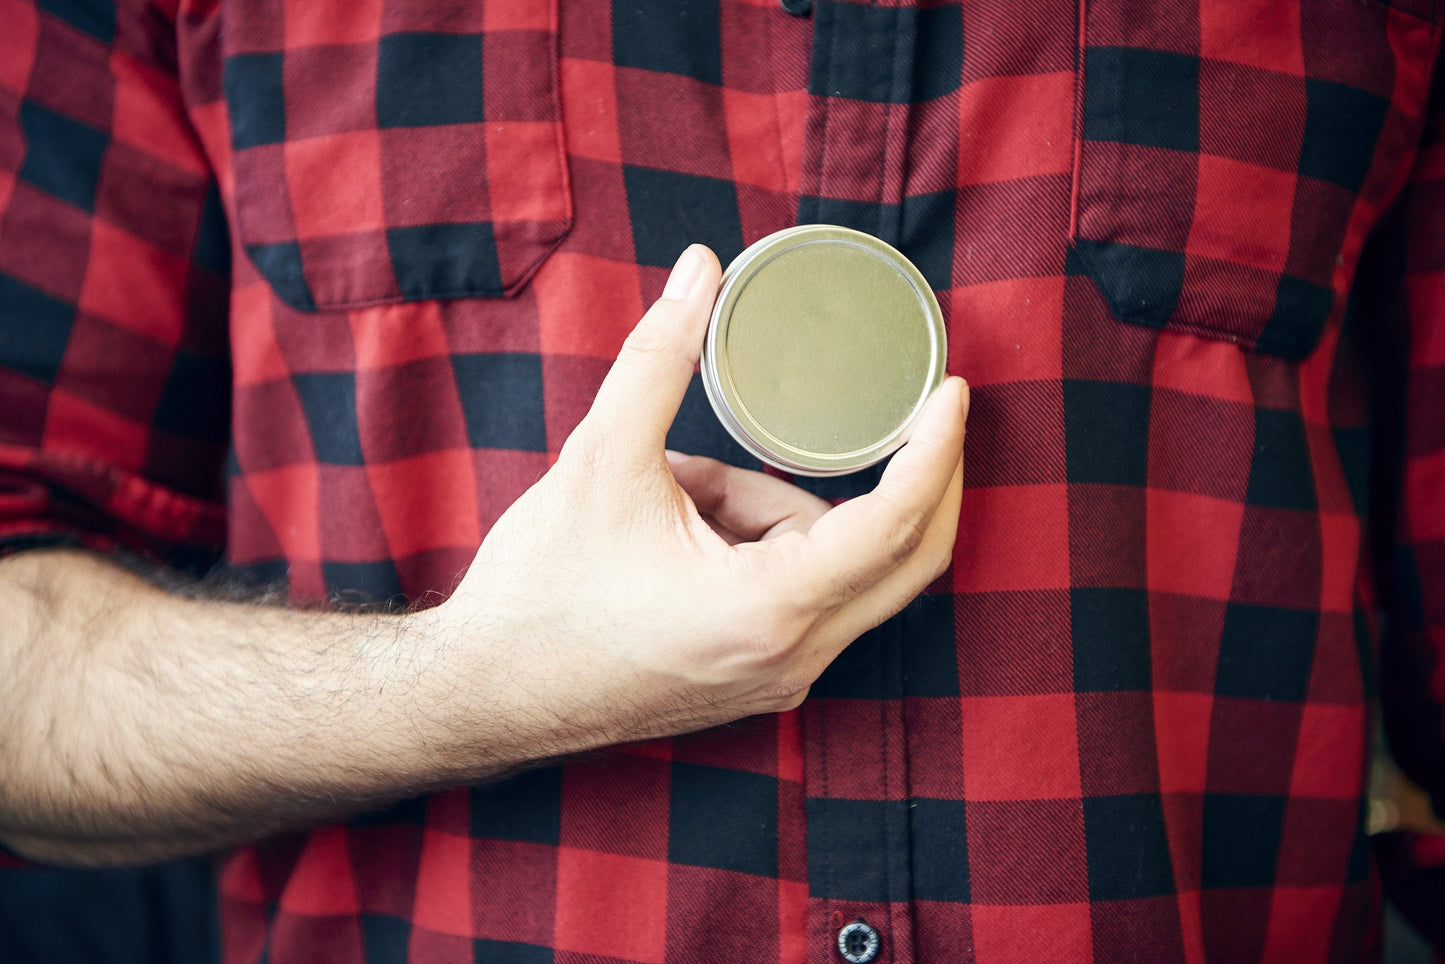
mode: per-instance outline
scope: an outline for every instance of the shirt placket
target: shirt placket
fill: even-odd
[[[808,959],[811,964],[850,962],[908,962],[914,960],[909,815],[909,770],[903,684],[903,621],[895,618],[857,641],[825,674],[801,713],[807,758],[805,771],[808,901]],[[798,223],[836,223],[866,231],[897,245],[899,239],[917,16],[917,8],[824,0],[816,5]]]

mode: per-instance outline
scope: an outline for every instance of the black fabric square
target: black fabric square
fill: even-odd
[[[396,33],[381,37],[379,44],[376,98],[377,123],[380,128],[416,127],[479,122],[485,120],[482,92],[482,39],[476,34]]]
[[[624,174],[636,256],[640,264],[670,268],[689,243],[700,242],[711,248],[725,266],[743,250],[743,243],[735,185],[728,181],[636,166],[624,166]]]
[[[524,353],[453,355],[452,362],[467,428],[469,444],[474,448],[545,452],[547,448],[541,361],[538,356]]]
[[[475,296],[494,297],[504,294],[494,232],[489,221],[390,228],[386,232],[389,252],[398,287],[407,300],[427,300]]]
[[[901,207],[902,220],[900,241],[896,246],[916,265],[934,291],[949,289],[952,283],[952,267],[954,246],[955,192],[947,191],[904,198]]]
[[[676,417],[669,430],[666,442],[668,448],[690,455],[704,456],[729,464],[758,470],[762,464],[738,444],[719,421],[708,400],[699,374],[694,373]]]
[[[303,311],[316,311],[315,303],[304,275],[299,243],[290,241],[268,244],[245,245],[247,255],[269,284],[278,297],[293,308]]]
[[[1161,804],[1156,794],[1107,797],[1087,797],[1083,800],[1090,896],[1095,901],[1135,899],[1174,894],[1174,879]]]
[[[909,829],[908,801],[857,800],[816,798],[806,801],[807,830],[806,843],[810,897],[882,903],[909,899],[908,882],[917,868],[911,865],[908,853],[890,842],[905,839]]]
[[[1070,483],[1092,483],[1141,487],[1146,485],[1150,399],[1148,386],[1066,379],[1063,384],[1067,478]]]
[[[895,619],[901,623],[900,646],[903,665],[903,694],[912,697],[952,697],[960,694],[954,614],[954,597],[949,593],[919,595]]]
[[[915,8],[853,3],[820,3],[814,9],[816,21],[809,92],[815,96],[836,97],[880,103],[908,103],[912,95],[911,49],[916,35],[918,19]]]
[[[898,615],[862,634],[828,665],[809,691],[812,696],[822,698],[889,700],[902,698],[904,692],[902,654],[903,650],[902,616]]]
[[[1206,888],[1271,886],[1274,880],[1285,809],[1285,799],[1276,797],[1215,794],[1205,794],[1203,806],[1202,859],[1201,884]]]
[[[386,915],[362,914],[361,922],[364,958],[369,961],[402,961],[407,959],[411,925],[408,921]]]
[[[1255,443],[1246,498],[1247,504],[1255,506],[1313,511],[1317,503],[1309,451],[1302,418],[1298,413],[1271,409],[1257,409],[1255,421]]]
[[[1079,238],[1068,254],[1069,274],[1086,274],[1092,277],[1117,317],[1123,321],[1153,327],[1163,327],[1172,314],[1182,289],[1184,274],[1184,257],[1181,253],[1112,242],[1102,242]]]
[[[1257,342],[1258,349],[1293,359],[1302,359],[1312,352],[1323,333],[1325,324],[1334,304],[1334,293],[1332,289],[1286,275],[1281,277],[1277,287],[1275,308]]]
[[[1091,47],[1086,52],[1084,107],[1084,138],[1089,140],[1108,141],[1193,152],[1199,150],[1199,58],[1169,52],[1123,47]]]
[[[389,826],[399,824],[421,827],[425,826],[428,797],[422,796],[401,801],[388,808],[348,819],[347,824],[351,827]]]
[[[327,591],[336,602],[344,606],[360,606],[394,612],[404,609],[407,605],[394,563],[390,560],[367,562],[347,562],[323,560],[323,572]]]
[[[113,0],[36,0],[39,9],[106,43],[113,42],[116,28],[116,9]]]
[[[612,10],[614,62],[619,66],[683,75],[716,85],[722,84],[718,0],[689,0],[685,4],[674,0],[614,0]]]
[[[1331,182],[1353,192],[1359,190],[1368,172],[1388,109],[1387,100],[1361,89],[1330,81],[1306,79],[1307,114],[1298,170],[1300,174]]]
[[[971,899],[966,827],[966,807],[962,801],[940,800],[920,798],[908,802],[914,871],[912,898],[919,900],[933,900],[967,904]]]
[[[887,464],[887,461],[850,474],[827,477],[816,477],[796,476],[793,480],[795,485],[821,498],[831,500],[842,500],[854,498],[871,491],[876,487]]]
[[[799,200],[797,220],[799,224],[815,223],[843,226],[871,234],[896,247],[901,247],[902,212],[899,205],[803,195]]]
[[[226,58],[223,70],[223,87],[228,108],[233,148],[237,150],[260,145],[282,143],[286,138],[285,103],[283,72],[283,53],[245,53]]]
[[[478,939],[473,941],[473,964],[553,964],[554,957],[551,949],[534,945],[521,943]],[[394,960],[405,960],[405,957],[398,957]]]
[[[224,575],[224,584],[237,593],[254,597],[276,593],[284,594],[289,584],[289,568],[286,561],[280,558],[227,565]],[[230,476],[234,477],[240,473],[232,472]]]
[[[560,823],[562,772],[558,766],[520,774],[505,781],[470,789],[471,836],[475,838],[487,837],[536,843],[556,846],[560,840]]]
[[[1271,700],[1303,702],[1307,695],[1318,625],[1318,614],[1310,611],[1232,603],[1227,607],[1219,655],[1215,691],[1217,695]]]
[[[1372,447],[1373,437],[1371,430],[1366,427],[1340,427],[1332,430],[1332,437],[1351,496],[1352,504],[1356,512],[1363,516],[1369,512]]]
[[[357,422],[355,380],[352,372],[334,373],[305,373],[293,375],[292,380],[304,410],[318,463],[338,465],[364,465]]]
[[[213,183],[208,189],[203,205],[199,228],[192,252],[192,260],[197,266],[229,279],[231,275],[232,251],[229,241],[228,222],[218,188]]]
[[[962,5],[950,5],[918,10],[918,23],[912,87],[912,102],[919,103],[949,94],[960,88],[963,62],[963,18]]]
[[[96,191],[104,155],[109,139],[106,133],[29,101],[22,101],[19,111],[20,128],[26,144],[25,160],[19,172],[20,179],[87,212],[94,211]]]
[[[231,371],[225,359],[181,351],[175,355],[153,419],[156,427],[199,441],[214,442],[226,438],[230,423]]]
[[[1070,591],[1071,625],[1075,690],[1082,692],[1144,691],[1152,687],[1148,594],[1142,590],[1119,588],[1075,588]]]
[[[778,865],[777,780],[761,774],[685,763],[672,764],[669,830],[669,861],[674,862],[770,877],[776,877]]]
[[[0,274],[0,331],[0,366],[20,373],[47,384],[54,382],[68,345],[75,314],[74,307],[5,275]]]

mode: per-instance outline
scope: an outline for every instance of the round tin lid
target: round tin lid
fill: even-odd
[[[872,235],[833,225],[801,225],[772,234],[749,247],[725,270],[702,354],[702,379],[714,411],[735,440],[762,461],[792,473],[816,476],[843,475],[879,462],[901,446],[926,399],[943,380],[947,354],[945,328],[936,298],[919,270],[894,248]]]

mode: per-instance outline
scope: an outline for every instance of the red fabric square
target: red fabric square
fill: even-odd
[[[1445,270],[1414,274],[1405,279],[1406,290],[1412,313],[1417,317],[1424,318],[1445,317]],[[1445,366],[1445,325],[1418,325],[1411,331],[1411,366],[1419,370]],[[1441,180],[1445,182],[1445,165],[1442,165]],[[1437,152],[1445,159],[1445,148]]]
[[[721,89],[716,85],[684,76],[618,66],[615,74],[622,155],[624,162],[706,177],[731,179],[728,146],[729,127],[725,121],[726,106]]]
[[[1445,449],[1437,453],[1416,455],[1405,461],[1403,485],[1406,492],[1445,492]],[[1445,512],[1411,511],[1407,508],[1403,522],[1402,537],[1414,543],[1421,543],[1445,540]]]
[[[404,303],[348,312],[346,318],[350,328],[355,354],[355,365],[357,373],[423,359],[448,357],[448,345],[442,323],[442,306],[434,300]]]
[[[1079,763],[1083,793],[1086,797],[1154,793],[1160,791],[1156,760],[1158,751],[1155,736],[1152,698],[1150,692],[1098,692],[1077,694]]]
[[[962,759],[962,726],[959,702],[956,698],[936,697],[932,698],[911,698],[906,701],[904,710],[909,747],[908,771],[909,791],[912,796],[946,800],[958,800],[964,797],[963,774],[958,762]]]
[[[565,222],[571,218],[571,204],[566,171],[559,145],[562,132],[559,124],[548,122],[525,122],[485,123],[487,188],[490,196],[490,209],[493,222]]]
[[[147,64],[118,52],[111,57],[111,66],[116,78],[114,109],[111,125],[111,135],[117,141],[147,152],[171,165],[198,177],[207,175],[209,167],[181,106],[174,99],[173,80]],[[0,12],[0,21],[4,21],[7,15]]]
[[[1102,141],[1084,141],[1080,175],[1078,230],[1079,237],[1169,251],[1184,251],[1191,226],[1198,155],[1173,150]]]
[[[1220,696],[1215,698],[1209,739],[1211,744],[1208,764],[1207,787],[1210,793],[1283,796],[1288,792],[1296,742],[1299,735],[1301,707],[1296,703]]]
[[[368,461],[391,462],[430,452],[466,449],[469,441],[452,363],[448,358],[431,358],[363,371],[356,375],[355,385],[358,428],[362,449]]]
[[[483,222],[491,219],[486,182],[489,172],[486,153],[487,139],[481,126],[476,124],[452,125],[383,130],[379,132],[381,151],[381,178],[387,189],[383,200],[386,227],[398,227],[445,223]],[[436,158],[447,158],[444,166],[437,163]]]
[[[135,471],[144,464],[149,438],[147,425],[117,415],[113,411],[65,391],[55,390],[50,394],[43,445],[46,449],[72,457],[96,460],[106,467]]]
[[[1073,687],[1070,598],[1067,589],[1044,591],[972,593],[955,597],[955,626],[968,627],[958,658],[961,694],[965,696],[995,696],[1069,693]]]
[[[1351,613],[1354,607],[1361,539],[1361,523],[1355,515],[1342,513],[1321,513],[1319,517],[1322,557],[1322,583],[1320,595],[1320,604],[1322,612],[1339,613]]]
[[[1195,212],[1187,249],[1188,253],[1247,265],[1269,271],[1282,271],[1289,252],[1296,175],[1202,153],[1198,160],[1198,181]]]
[[[1202,156],[1226,157],[1293,175],[1298,167],[1308,109],[1306,84],[1303,78],[1205,59],[1200,65],[1199,94],[1199,146]]]
[[[284,11],[284,50],[291,51],[310,46],[333,44],[364,43],[375,40],[380,36],[383,0],[307,0],[307,2],[278,4]]]
[[[1147,586],[1151,590],[1189,595],[1225,601],[1230,599],[1244,509],[1238,503],[1212,497],[1152,488],[1147,491],[1146,510],[1148,522],[1146,555],[1148,570]]]
[[[335,504],[346,506],[348,517],[345,525],[331,524],[323,526],[321,535],[323,558],[343,562],[369,562],[389,559],[389,551],[367,475],[356,467],[321,464],[318,468],[320,487]]]
[[[959,538],[954,550],[953,591],[968,592],[1068,588],[1069,581],[1068,500],[1066,486],[1061,484],[996,488],[972,488],[965,490],[961,509]],[[1027,525],[1016,524],[1019,519],[1029,520]]]
[[[1255,421],[1254,407],[1249,403],[1226,402],[1192,393],[1155,386],[1150,404],[1148,455],[1148,481],[1152,490],[1170,490],[1241,503],[1247,495]],[[1171,353],[1170,363],[1189,364],[1197,359],[1205,369],[1222,359],[1211,349],[1205,349],[1199,359],[1186,350]],[[1228,362],[1230,382],[1239,382],[1239,389],[1249,390],[1248,375],[1237,361],[1240,351],[1233,345],[1218,346],[1237,358]],[[1197,346],[1214,344],[1199,338],[1189,338]],[[1165,337],[1172,346],[1180,347],[1178,340]],[[1214,518],[1222,509],[1205,510]],[[1156,371],[1167,366],[1156,358]],[[1190,508],[1203,508],[1203,502]]]
[[[1331,956],[1333,929],[1320,924],[1338,919],[1343,892],[1339,885],[1315,887],[1276,886],[1271,889],[1269,920],[1262,959],[1283,961],[1326,960]]]
[[[456,511],[457,507],[476,504],[472,452],[465,450],[450,450],[421,455],[395,462],[370,464],[366,467],[375,495],[391,554],[396,559],[433,549],[479,546],[482,539],[475,514]]]
[[[58,16],[41,17],[29,79],[23,91],[28,99],[100,131],[108,131],[111,122],[115,81],[109,63],[112,49],[107,43],[71,25]]]
[[[554,915],[560,887],[559,852],[549,845],[503,840],[472,839],[466,865],[470,897],[470,936],[482,939],[521,941],[545,945],[553,940]]]
[[[1084,961],[1092,960],[1092,947],[1089,904],[1077,903],[1036,906],[994,906],[975,903],[972,909],[972,919],[975,955],[979,961]]]
[[[1106,588],[1145,588],[1147,581],[1146,490],[1130,485],[1098,485],[1074,486],[1070,492],[1069,518],[1071,546],[1070,572],[1073,585]]]
[[[173,256],[121,229],[99,220],[93,223],[90,251],[79,301],[80,309],[155,340],[164,345],[175,345],[179,338],[185,314],[184,303],[188,265],[184,260]]]
[[[283,68],[286,105],[285,125],[288,142],[294,144],[305,139],[351,131],[375,133],[377,121],[376,96],[376,77],[378,66],[378,46],[374,43],[304,47],[286,52]]]
[[[578,760],[565,769],[562,790],[561,845],[566,848],[666,861],[668,853],[668,794],[671,766],[667,761],[626,754],[610,753],[599,758]]]
[[[379,300],[399,297],[400,292],[395,279],[387,237],[381,230],[349,234],[324,235],[300,239],[300,253],[307,284],[316,303],[324,307],[365,304]],[[320,370],[345,369],[350,363],[351,353],[349,343],[341,355],[318,366]],[[303,332],[312,327],[320,327],[313,312],[300,313],[307,319],[298,328]],[[289,319],[282,322],[283,330],[298,323]],[[338,313],[326,317],[338,323],[342,316]],[[283,305],[281,311],[289,311],[288,307]]]
[[[320,559],[320,528],[317,516],[318,468],[315,464],[303,464],[263,471],[249,471],[232,488],[242,486],[262,515],[285,555],[292,560],[316,561]],[[304,418],[300,423],[304,427]]]
[[[1073,167],[1075,74],[1071,71],[1048,74],[986,78],[963,86],[958,95],[958,154],[957,185],[974,184],[1069,172]]]
[[[1081,793],[1074,695],[1070,694],[1055,695],[963,698],[961,721],[965,795],[970,801],[1069,798],[1078,798]]]
[[[659,910],[667,905],[668,868],[665,863],[562,847],[558,851],[555,945],[560,951],[571,951],[652,964],[662,964],[666,948],[666,915]],[[638,913],[637,908],[656,908],[656,912]]]
[[[347,832],[341,827],[323,827],[310,834],[290,873],[280,900],[281,912],[311,916],[356,915],[359,909],[347,844]]]
[[[243,149],[233,155],[234,179],[234,203],[240,233],[249,245],[293,242],[297,237],[290,201],[292,189],[287,180],[286,144],[272,144]]]
[[[1216,675],[1218,654],[1228,605],[1221,601],[1171,594],[1156,590],[1150,598],[1150,625],[1151,661],[1155,685],[1162,689],[1206,693],[1213,692]]]
[[[826,787],[829,797],[859,800],[900,799],[908,785],[907,756],[879,738],[879,734],[897,732],[901,722],[902,708],[896,701],[835,699],[811,702],[804,707],[805,727],[814,750],[806,758],[808,787]],[[828,766],[829,761],[848,760],[846,767]]]
[[[1203,58],[1219,59],[1300,76],[1304,75],[1304,59],[1300,36],[1300,12],[1298,3],[1278,3],[1271,0],[1199,0],[1200,53]]]
[[[1254,395],[1242,353],[1234,344],[1205,339],[1186,333],[1161,332],[1153,345],[1153,368],[1151,380],[1155,390],[1155,418],[1159,416],[1160,389],[1167,389],[1204,399],[1233,402],[1250,407],[1227,419],[1231,424],[1242,419],[1246,430],[1252,432]],[[1220,413],[1212,413],[1209,417],[1218,418]],[[1200,426],[1192,425],[1191,430]]]
[[[102,406],[107,413],[135,421],[139,425],[148,425],[168,378],[174,358],[171,347],[82,313],[75,320],[55,384],[60,391]]]
[[[477,484],[477,524],[483,537],[510,506],[548,470],[550,462],[546,453],[524,451],[487,450],[473,452],[473,459]],[[450,580],[452,573],[460,572],[461,566],[452,566],[446,578]],[[467,551],[469,557],[471,547],[463,546]],[[469,563],[470,557],[462,563]]]
[[[1249,560],[1249,565],[1239,567],[1232,587],[1233,601],[1264,606],[1288,607],[1305,610],[1317,610],[1320,602],[1322,545],[1318,514],[1309,511],[1253,506],[1246,506],[1239,536],[1239,556]]]
[[[1359,800],[1353,797],[1346,799],[1322,799],[1302,798],[1290,799],[1285,810],[1276,879],[1282,885],[1311,886],[1332,884],[1337,887],[1347,879],[1356,835],[1361,832]]]
[[[979,386],[1005,382],[1059,379],[1062,373],[1062,345],[1057,320],[1062,311],[1064,281],[1059,277],[1013,279],[950,289],[948,293],[951,302],[948,370],[966,377],[971,385]]]
[[[375,132],[363,131],[289,141],[285,146],[286,185],[291,198],[298,238],[380,231],[386,226],[382,208],[382,187],[379,137]]]
[[[581,355],[610,361],[615,358],[623,342],[644,312],[636,268],[628,264],[564,251],[553,255],[538,274],[537,298],[542,352],[548,354]]]
[[[618,132],[618,109],[613,66],[591,60],[563,58],[560,65],[561,89],[564,108],[561,113],[566,132],[566,146],[570,155],[618,164],[621,160],[621,149]]]
[[[650,909],[647,913],[669,916],[688,942],[694,941],[699,932],[708,934],[707,948],[709,959],[720,962],[771,961],[785,960],[779,953],[780,928],[774,925],[780,914],[780,885],[778,881],[752,875],[706,868],[678,865],[669,869],[666,904]],[[797,926],[806,926],[800,919]]]
[[[589,410],[597,391],[610,367],[610,362],[604,359],[581,356],[546,354],[543,358],[543,373],[547,391],[544,407],[547,425],[548,449],[555,453]]]
[[[425,3],[406,2],[402,0],[384,0],[380,21],[382,30],[387,33],[408,32],[430,32],[460,34],[477,34],[484,29],[485,8],[490,6],[490,1],[484,4],[460,0],[431,0]]]
[[[1360,792],[1369,732],[1363,705],[1308,704],[1303,708],[1289,794],[1293,797],[1307,797],[1356,800]]]
[[[1153,693],[1155,739],[1157,744],[1160,791],[1165,794],[1199,794],[1205,791],[1209,752],[1210,723],[1213,713],[1213,697],[1207,693],[1171,692],[1160,689]]]
[[[38,10],[35,4],[16,0],[0,0],[0,22],[5,23],[8,36],[6,47],[7,56],[0,59],[0,89],[19,95],[25,93],[34,63],[40,27]]]
[[[782,153],[778,118],[774,109],[776,98],[772,94],[723,89],[722,100],[729,155],[732,162],[732,177],[736,182],[782,192],[789,190],[788,164]]]
[[[1311,703],[1357,705],[1365,700],[1361,663],[1360,646],[1354,619],[1354,611],[1339,613],[1325,612],[1321,614],[1316,639],[1306,699]]]
[[[560,123],[556,73],[555,35],[541,31],[506,31],[482,36],[483,115],[489,123],[532,122]],[[491,4],[483,4],[484,9],[489,9]]]
[[[557,4],[537,3],[533,0],[488,0],[482,7],[482,28],[487,31],[513,31],[517,30],[556,31]],[[475,5],[463,1],[463,6],[471,7]]]

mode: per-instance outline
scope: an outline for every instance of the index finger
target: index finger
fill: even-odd
[[[802,597],[830,607],[840,606],[862,594],[917,554],[945,499],[961,461],[969,398],[967,385],[960,377],[947,378],[929,401],[908,442],[893,457],[874,490],[832,509],[813,525],[802,551],[805,562],[793,574],[807,581],[797,588]],[[921,590],[934,575],[932,566],[913,593]],[[952,526],[956,529],[958,505],[951,502]],[[947,558],[939,560],[939,568],[946,564]]]

